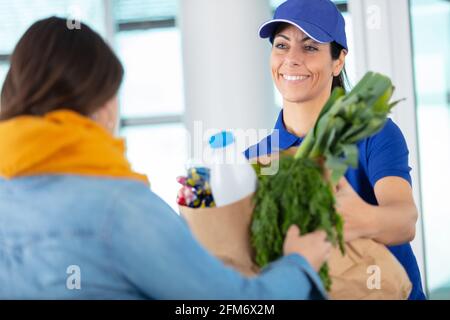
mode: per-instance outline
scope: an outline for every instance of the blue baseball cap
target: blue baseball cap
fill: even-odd
[[[272,43],[274,34],[278,27],[282,23],[287,23],[295,26],[301,30],[312,39],[320,43],[327,43],[335,41],[348,51],[345,29],[345,22],[344,18],[334,3],[330,0],[287,0],[276,9],[273,19],[268,21],[261,26],[259,30],[259,34],[261,38],[269,38]]]

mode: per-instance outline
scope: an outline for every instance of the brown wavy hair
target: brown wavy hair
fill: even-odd
[[[42,116],[49,112],[60,109],[70,109],[86,116],[91,115],[116,94],[122,81],[124,72],[122,64],[109,46],[99,35],[86,25],[80,22],[80,29],[69,28],[66,19],[51,17],[36,22],[26,31],[17,44],[12,54],[10,68],[5,79],[1,93],[0,112],[0,120],[5,120],[22,115],[29,115]]]

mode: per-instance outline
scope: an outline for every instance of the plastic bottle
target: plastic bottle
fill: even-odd
[[[235,139],[232,133],[225,131],[212,136],[209,141],[210,151],[210,181],[212,193],[216,206],[219,207],[233,203],[242,199],[255,192],[257,184],[257,177],[255,171],[242,152],[237,150]]]

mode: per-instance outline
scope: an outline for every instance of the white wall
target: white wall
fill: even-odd
[[[271,18],[271,10],[268,0],[232,0],[220,1],[198,0],[180,0],[180,7],[179,27],[182,33],[185,97],[186,109],[185,122],[189,131],[193,132],[194,121],[201,120],[204,129],[213,128],[217,129],[238,128],[242,129],[255,128],[272,128],[276,114],[274,103],[273,87],[269,67],[270,43],[259,38],[258,30],[261,23]]]

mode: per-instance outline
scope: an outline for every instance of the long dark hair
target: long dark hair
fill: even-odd
[[[117,93],[123,78],[124,71],[121,63],[109,46],[99,35],[86,25],[81,23],[79,28],[69,28],[66,19],[52,17],[38,21],[31,26],[20,39],[11,56],[11,64],[1,92],[0,115],[0,121],[23,115],[32,115],[41,116],[51,111],[62,109],[70,109],[86,116],[90,115],[100,108]]]
[[[348,89],[350,85],[346,71],[345,66],[345,64],[341,72],[338,76],[334,76],[333,78],[331,91],[333,91],[336,87],[340,87],[347,91],[346,89]],[[337,42],[334,41],[330,43],[331,56],[333,60],[337,60],[338,59],[340,55],[342,50],[345,50],[344,47],[337,43]]]

